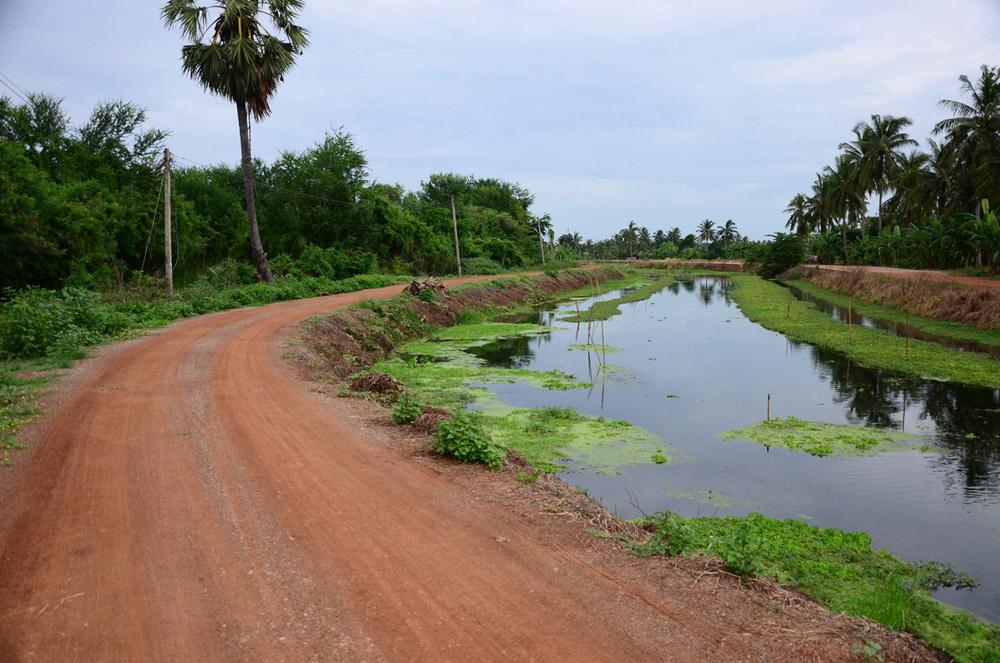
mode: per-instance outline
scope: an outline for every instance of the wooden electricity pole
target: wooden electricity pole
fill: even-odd
[[[164,222],[165,244],[164,243],[165,261],[166,295],[167,299],[172,299],[173,293],[172,256],[171,225],[171,186],[170,163],[170,150],[165,148],[164,153]]]
[[[462,276],[462,270],[460,257],[459,244],[457,225],[457,220],[454,195],[451,195],[451,204],[453,219],[454,238],[455,244],[457,268],[458,276]]]

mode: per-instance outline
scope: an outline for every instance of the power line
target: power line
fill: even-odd
[[[30,103],[27,97],[28,95],[21,90],[12,79],[11,79],[0,71],[0,82],[23,101],[26,104]]]

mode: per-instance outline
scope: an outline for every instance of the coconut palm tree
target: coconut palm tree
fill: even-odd
[[[679,227],[673,227],[667,234],[667,240],[674,244],[675,246],[679,246],[683,238]]]
[[[551,216],[547,213],[540,217],[534,217],[538,234],[542,265],[545,265],[545,260],[544,237],[547,232],[552,230],[552,225]]]
[[[270,284],[274,280],[261,244],[255,207],[248,113],[259,122],[270,114],[270,99],[279,83],[308,43],[306,30],[295,23],[298,11],[302,8],[303,0],[222,0],[220,4],[197,6],[194,0],[171,0],[161,9],[161,15],[167,27],[179,26],[184,37],[195,42],[182,47],[182,70],[209,91],[232,101],[236,104],[241,146],[242,165],[252,257],[259,277]],[[265,25],[265,21],[271,23],[271,31]]]
[[[699,223],[697,230],[697,237],[702,243],[709,244],[716,240],[716,231],[714,222],[708,219],[706,219]]]
[[[725,248],[727,248],[733,243],[739,240],[739,233],[735,223],[730,219],[718,230],[718,238],[722,243]]]
[[[807,199],[803,194],[799,193],[790,201],[784,212],[790,214],[785,227],[799,235],[804,235],[808,234],[809,228],[809,222],[807,204]]]
[[[882,213],[883,195],[890,187],[892,178],[898,168],[898,163],[904,147],[917,147],[917,142],[911,138],[902,130],[913,122],[908,118],[889,115],[871,115],[871,124],[861,121],[854,128],[855,140],[840,145],[840,149],[845,150],[855,161],[858,171],[858,183],[864,187],[866,192],[876,192],[878,196],[878,220],[880,235],[882,230]]]
[[[983,64],[978,82],[973,84],[965,74],[959,77],[962,91],[969,97],[969,102],[942,99],[938,104],[955,116],[941,121],[934,127],[934,134],[945,133],[958,159],[956,165],[963,164],[969,169],[973,199],[964,203],[971,204],[978,217],[980,213],[980,202],[984,197],[993,201],[1000,197],[1000,70]]]
[[[834,168],[825,167],[824,172],[827,182],[827,188],[829,212],[831,219],[841,219],[844,262],[848,262],[847,230],[849,223],[854,226],[859,219],[864,218],[864,196],[859,190],[856,181],[856,166],[848,154],[842,154],[837,157]]]

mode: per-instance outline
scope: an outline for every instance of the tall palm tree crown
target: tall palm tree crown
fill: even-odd
[[[208,90],[238,103],[244,103],[258,122],[270,114],[269,100],[284,75],[294,64],[296,55],[308,44],[307,31],[293,22],[303,5],[301,0],[226,0],[217,5],[196,6],[195,0],[170,0],[162,9],[161,15],[168,27],[179,25],[184,37],[195,42],[182,48],[182,69]],[[262,17],[269,17],[274,26],[286,37],[285,42],[272,35],[261,22]],[[212,21],[209,15],[213,9],[221,12]],[[203,42],[211,34],[210,40]]]
[[[889,115],[871,115],[871,124],[861,121],[854,128],[855,140],[839,145],[850,157],[854,159],[858,169],[858,181],[865,186],[866,191],[878,193],[879,202],[878,209],[879,228],[880,234],[882,229],[882,203],[883,195],[890,186],[891,178],[896,172],[903,148],[917,146],[917,142],[902,130],[913,123],[909,118]]]
[[[698,230],[698,239],[707,244],[716,241],[716,231],[714,222],[708,219],[706,219],[699,223],[697,230]]]
[[[943,120],[934,127],[934,134],[946,133],[956,157],[969,165],[973,199],[969,201],[978,214],[980,198],[988,198],[992,201],[1000,197],[1000,126],[1000,70],[983,64],[980,78],[974,85],[966,75],[959,76],[962,90],[970,99],[969,103],[953,100],[940,100],[939,106],[953,113],[954,117]]]
[[[182,47],[182,70],[208,90],[236,103],[241,143],[242,163],[252,257],[261,280],[270,283],[274,280],[260,241],[254,198],[252,162],[247,112],[259,121],[270,114],[269,102],[278,84],[295,62],[295,57],[308,43],[306,30],[293,22],[303,5],[302,0],[221,0],[220,4],[198,6],[193,0],[169,0],[160,13],[167,27],[179,26],[184,37],[195,42]],[[284,36],[283,40],[273,35],[262,22],[265,18],[270,20],[275,32]]]

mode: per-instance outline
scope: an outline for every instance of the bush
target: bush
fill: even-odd
[[[403,393],[393,408],[393,424],[397,425],[413,423],[420,415],[422,411],[422,407],[420,403],[408,393]]]
[[[489,257],[479,256],[463,260],[463,273],[467,275],[485,275],[500,274],[506,271],[504,267]]]
[[[756,273],[763,278],[772,279],[794,266],[804,262],[806,255],[806,245],[801,237],[793,234],[777,233],[774,237],[773,241],[756,246],[746,260],[744,265],[756,268]]]
[[[474,413],[459,413],[450,420],[441,421],[433,436],[432,450],[437,453],[451,456],[463,462],[481,462],[494,469],[506,464],[506,451],[503,445],[490,439]]]

